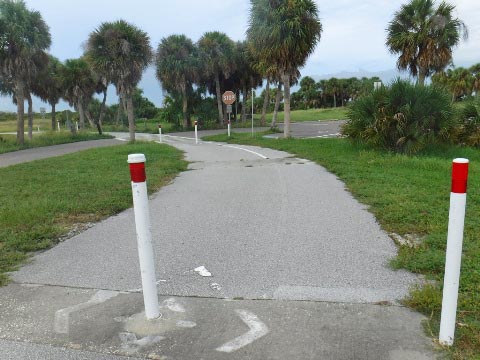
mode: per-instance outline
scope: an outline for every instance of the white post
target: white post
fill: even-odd
[[[230,117],[230,113],[229,113],[228,128],[228,137],[230,137],[231,133],[231,124]]]
[[[76,130],[78,133],[79,129],[78,120],[77,122],[76,120]]]
[[[60,128],[60,121],[57,121],[57,125],[58,131],[62,130]]]
[[[155,273],[153,250],[151,238],[150,223],[150,219],[146,181],[145,166],[146,159],[144,154],[131,154],[127,156],[130,169],[132,190],[137,239],[138,252],[140,265],[145,311],[147,319],[159,318],[159,309],[157,289]]]
[[[159,142],[162,143],[162,128],[161,124],[158,125],[159,133]]]
[[[254,131],[253,128],[254,130],[254,124],[253,120],[254,114],[254,90],[252,87],[252,94],[251,98],[252,102],[252,118],[251,123],[252,127],[251,132],[253,138]]]
[[[197,145],[198,143],[198,124],[196,120],[195,122],[195,141]]]
[[[446,257],[441,318],[439,340],[441,344],[450,346],[453,345],[455,328],[457,305],[460,273],[465,212],[466,200],[466,195],[469,159],[458,158],[453,160],[452,175],[452,185],[451,190]]]

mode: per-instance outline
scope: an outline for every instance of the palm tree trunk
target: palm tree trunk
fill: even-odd
[[[33,111],[33,107],[32,100],[30,92],[27,92],[26,96],[28,104],[28,139],[31,140],[32,140],[33,136],[33,118],[34,116]]]
[[[183,123],[183,127],[185,130],[188,126],[188,116],[187,112],[188,108],[188,102],[186,89],[186,85],[184,82],[182,85],[181,83],[182,102]]]
[[[89,122],[91,128],[97,127],[96,126],[95,122],[89,110],[88,109],[88,105],[85,105],[84,108],[85,117],[86,117],[88,122]]]
[[[419,69],[418,78],[418,85],[422,87],[424,86],[424,84],[426,76],[426,71],[422,69]]]
[[[284,86],[284,137],[289,139],[290,135],[290,76],[287,72],[282,75],[282,79]]]
[[[217,98],[218,116],[219,114],[218,121],[220,125],[223,121],[223,107],[221,99],[221,93],[219,77],[219,73],[217,72],[215,75],[216,96]]]
[[[86,117],[89,123],[92,128],[96,127],[96,125],[95,121],[87,107],[85,107],[84,114],[85,112],[85,117]]]
[[[54,103],[51,104],[52,110],[52,128],[53,132],[55,130],[56,118],[56,104]]]
[[[97,127],[99,127],[99,131],[101,135],[101,128],[103,124],[103,120],[105,115],[105,107],[107,95],[107,91],[106,88],[103,92],[103,97],[102,102],[100,108],[100,112],[98,120]]]
[[[17,102],[17,144],[22,145],[24,144],[24,94],[25,84],[20,79],[16,84],[16,88],[15,95]]]
[[[246,121],[246,101],[248,93],[246,84],[244,84],[242,90],[242,104],[241,115],[241,119],[242,123],[245,123]]]
[[[334,108],[338,107],[337,106],[336,101],[336,92],[333,92],[334,102]]]
[[[122,103],[121,96],[119,96],[118,106],[117,110],[116,119],[116,127],[120,126],[119,125],[119,123],[121,115],[122,107]]]
[[[83,129],[85,128],[85,118],[83,106],[83,103],[80,97],[77,102],[77,107],[79,114],[79,116],[80,128]]]
[[[261,117],[260,124],[261,126],[265,126],[266,122],[266,115],[267,107],[269,103],[270,85],[270,80],[267,78],[264,100],[263,104]]]
[[[278,83],[274,109],[273,115],[272,118],[271,127],[273,130],[276,126],[277,119],[281,96],[282,86],[282,84],[280,80]]]
[[[135,142],[135,123],[134,119],[133,102],[132,96],[131,94],[127,94],[126,96],[127,114],[129,125],[130,142]]]

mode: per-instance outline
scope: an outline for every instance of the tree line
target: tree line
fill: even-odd
[[[453,67],[449,68],[445,71],[438,72],[432,76],[432,83],[435,85],[440,86],[448,90],[452,97],[452,102],[473,96],[474,94],[477,99],[480,95],[480,62],[468,68],[458,67]]]
[[[157,77],[174,102],[181,103],[183,127],[188,127],[194,107],[189,100],[213,98],[217,108],[217,122],[225,121],[225,110],[221,100],[223,90],[233,90],[242,95],[241,118],[245,120],[248,91],[266,83],[261,122],[265,121],[265,110],[269,102],[270,86],[275,85],[277,110],[283,87],[284,133],[287,138],[290,133],[290,107],[302,104],[306,106],[328,106],[333,100],[333,106],[353,100],[363,93],[363,86],[370,80],[336,79],[316,85],[308,77],[303,79],[298,94],[291,96],[289,88],[299,80],[301,68],[320,40],[323,28],[318,16],[317,5],[311,0],[252,0],[246,40],[234,42],[224,33],[217,31],[207,32],[195,43],[185,35],[172,35],[162,39],[156,50],[152,48],[148,34],[124,20],[103,23],[89,34],[82,57],[61,62],[46,52],[51,43],[49,28],[38,11],[28,10],[23,0],[0,0],[0,88],[3,93],[11,95],[17,106],[17,142],[24,143],[24,100],[28,102],[28,130],[31,138],[32,118],[31,94],[36,95],[52,106],[52,125],[55,125],[55,106],[62,97],[78,111],[82,129],[87,121],[101,132],[108,86],[113,84],[119,97],[119,109],[126,109],[131,140],[135,139],[135,128],[133,95],[146,67],[154,62]],[[454,6],[443,2],[438,6],[431,0],[412,0],[397,11],[388,25],[386,45],[391,52],[398,55],[397,68],[409,71],[422,86],[426,78],[442,71],[451,63],[452,50],[467,33],[464,23],[453,16]],[[89,109],[94,94],[100,94],[102,98],[97,114],[93,115]]]

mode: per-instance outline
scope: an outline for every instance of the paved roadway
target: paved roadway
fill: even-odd
[[[115,139],[106,139],[104,140],[98,140],[86,141],[43,147],[35,148],[0,154],[0,168],[21,163],[52,157],[64,155],[70,153],[76,152],[92,148],[117,145],[123,143]]]
[[[386,265],[396,250],[391,239],[380,229],[373,216],[346,191],[343,184],[321,167],[307,160],[293,158],[289,154],[268,149],[201,142],[197,145],[187,137],[168,136],[164,141],[184,151],[191,170],[183,173],[150,200],[155,259],[162,318],[148,322],[143,319],[140,276],[136,249],[133,213],[131,209],[109,219],[43,253],[37,254],[31,263],[11,275],[15,283],[0,289],[0,345],[5,359],[27,358],[37,351],[50,359],[124,359],[119,356],[167,359],[432,359],[436,356],[421,328],[422,316],[400,306],[398,302],[419,279],[406,271],[391,271]]]

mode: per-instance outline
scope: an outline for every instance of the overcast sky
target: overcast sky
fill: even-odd
[[[144,0],[125,1],[113,0],[83,0],[79,1],[59,0],[26,0],[27,8],[39,11],[49,26],[52,37],[50,52],[61,60],[79,57],[83,52],[82,45],[90,33],[103,22],[123,19],[137,26],[149,34],[153,48],[156,49],[161,39],[172,34],[182,33],[196,41],[206,32],[217,30],[225,32],[234,41],[245,39],[249,13],[250,1],[244,0],[174,0],[166,1]],[[395,68],[396,58],[389,54],[384,44],[386,34],[385,30],[394,13],[407,0],[316,0],[323,29],[320,42],[302,70],[302,75],[318,75],[333,74],[344,71],[355,72],[359,70],[373,71],[383,71]],[[448,0],[456,6],[455,15],[465,22],[469,30],[469,40],[460,44],[454,51],[454,65],[459,66],[469,66],[480,61],[480,0]]]
[[[245,0],[179,0],[165,1],[143,0],[126,1],[110,0],[85,0],[79,1],[57,0],[26,0],[27,7],[40,11],[49,26],[52,36],[51,53],[63,60],[80,56],[83,50],[81,45],[88,37],[89,33],[105,21],[124,19],[136,25],[150,35],[152,46],[156,48],[161,39],[169,35],[183,33],[195,42],[207,31],[219,30],[224,32],[235,41],[245,39],[249,13],[250,2]],[[328,74],[343,71],[354,71],[361,69],[373,71],[395,68],[395,58],[388,54],[385,45],[385,30],[394,13],[406,0],[316,0],[324,31],[319,44],[303,70],[302,74]],[[480,0],[450,0],[456,7],[456,15],[466,23],[470,32],[470,39],[455,49],[454,64],[467,66],[480,61]]]

